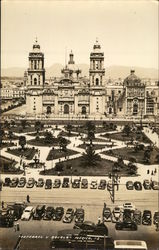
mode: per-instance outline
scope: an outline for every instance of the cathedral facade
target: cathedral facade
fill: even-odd
[[[62,76],[60,78],[53,81],[49,85],[45,84],[45,78],[44,55],[40,50],[40,46],[36,40],[32,50],[29,54],[29,67],[25,76],[25,81],[27,89],[26,94],[27,114],[32,115],[43,115],[47,117],[52,117],[56,116],[63,117],[98,117],[117,116],[121,117],[126,116],[136,116],[153,115],[157,116],[159,113],[159,86],[149,86],[136,76],[134,70],[131,70],[130,74],[126,79],[117,81],[106,81],[104,63],[104,54],[101,50],[100,45],[97,40],[93,47],[93,50],[90,54],[90,60],[89,79],[81,77],[81,71],[75,63],[72,51],[69,55],[69,61],[61,71]]]

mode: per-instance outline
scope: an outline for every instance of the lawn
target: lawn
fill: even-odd
[[[66,137],[77,137],[78,135],[78,133],[72,133],[68,134],[70,133],[63,131],[61,131],[59,135],[59,136]]]
[[[24,133],[35,132],[35,130],[36,132],[35,127],[30,127],[22,128],[22,126],[18,125],[20,126],[14,127],[12,127],[9,129],[13,132],[18,133]]]
[[[100,133],[112,131],[116,131],[113,129],[109,128],[105,128],[102,126],[96,126],[95,129],[95,133]],[[78,127],[74,127],[70,130],[78,133],[82,133],[87,134],[88,132],[87,128],[85,127],[80,127],[82,126]]]
[[[12,141],[11,143],[9,142],[3,142],[0,147],[0,149],[4,149],[3,148],[15,146],[16,144],[15,145]]]
[[[19,174],[23,173],[23,171],[19,169],[15,168],[15,165],[17,162],[13,160],[11,160],[5,157],[1,156],[0,157],[0,167],[1,165],[0,170],[0,174]]]
[[[144,157],[144,152],[146,149],[145,147],[145,150],[141,150],[137,152],[134,151],[134,148],[130,148],[124,147],[125,148],[116,149],[108,151],[101,152],[103,153],[101,154],[109,155],[117,157],[121,156],[123,159],[127,160],[131,160],[131,158],[135,158],[137,163],[145,164]],[[154,148],[152,152],[151,151],[150,163],[148,164],[157,164],[157,160],[156,157],[159,152],[158,152],[157,148]]]
[[[142,132],[137,134],[137,133],[130,132],[129,136],[126,136],[126,134],[122,132],[116,132],[118,133],[108,134],[107,133],[104,135],[101,136],[104,137],[109,138],[122,141],[130,141],[131,139],[132,137],[133,139],[133,140],[145,143],[151,143],[150,139]]]
[[[63,171],[59,172],[55,170],[55,168],[50,169],[43,171],[44,170],[40,171],[41,176],[42,175],[56,175],[58,174],[62,176],[69,176],[73,175],[78,176],[106,176],[112,171],[112,167],[114,163],[111,161],[110,161],[103,159],[96,164],[96,166],[93,166],[85,167],[82,160],[82,157],[78,157],[78,158],[60,162],[64,164]],[[118,173],[122,176],[128,176],[128,170],[126,164],[125,167],[119,172]]]
[[[53,138],[52,141],[46,143],[44,139],[44,137],[39,138],[38,141],[35,137],[35,139],[28,140],[27,143],[28,144],[36,146],[42,146],[46,147],[51,146],[59,146],[59,138]],[[67,140],[68,143],[71,143],[69,142],[71,141]]]
[[[32,160],[34,156],[37,151],[34,147],[30,148],[24,148],[24,150],[23,152],[21,148],[12,149],[8,149],[7,152],[14,155],[19,156],[21,156],[23,154],[26,159],[28,160]]]
[[[93,149],[96,150],[102,149],[107,146],[108,148],[109,145],[104,144],[106,145],[98,144],[92,144],[93,145]],[[85,143],[81,144],[77,147],[80,147],[78,148],[87,149],[85,148],[91,144],[88,143],[83,144]]]
[[[78,152],[73,150],[67,149],[65,150],[67,151],[62,151],[59,149],[51,149],[48,155],[46,160],[48,161],[51,160],[57,159],[63,157],[69,156],[71,155],[78,154]]]

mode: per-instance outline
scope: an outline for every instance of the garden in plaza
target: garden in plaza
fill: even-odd
[[[60,125],[45,125],[40,121],[35,121],[35,123],[31,125],[25,120],[23,120],[18,124],[13,120],[9,122],[5,121],[1,126],[0,137],[0,144],[1,154],[4,158],[0,157],[0,162],[3,167],[1,169],[1,173],[20,173],[30,168],[40,168],[40,175],[61,175],[92,176],[105,176],[112,172],[117,173],[122,176],[133,176],[138,175],[138,164],[148,165],[157,164],[159,163],[159,154],[158,149],[154,143],[148,138],[141,126],[131,125],[127,124],[122,126],[117,126],[117,124],[104,122],[99,125],[95,125],[93,121],[86,121],[85,124],[79,125],[73,125],[70,123],[64,126]]]

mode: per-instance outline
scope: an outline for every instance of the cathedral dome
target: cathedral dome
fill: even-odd
[[[130,75],[125,78],[124,82],[124,86],[144,86],[144,84],[142,83],[140,78],[135,75],[135,70],[131,70],[130,73]]]

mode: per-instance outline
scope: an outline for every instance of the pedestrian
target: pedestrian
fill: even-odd
[[[154,174],[152,169],[151,175],[153,175]]]
[[[16,227],[17,231],[20,231],[20,226],[18,222],[16,225],[17,229]]]
[[[98,224],[101,224],[101,217],[99,215],[98,220]]]
[[[106,207],[106,203],[104,201],[104,210]]]
[[[4,207],[4,201],[2,201],[2,210]]]
[[[157,173],[157,169],[155,167],[154,173],[156,174]]]
[[[149,174],[150,170],[149,172],[149,168],[147,171],[147,174]]]
[[[29,204],[30,202],[30,197],[31,196],[27,195],[26,199]]]
[[[20,165],[22,165],[22,157],[20,160]]]
[[[14,224],[14,229],[15,233],[17,229],[17,224],[15,222]]]

